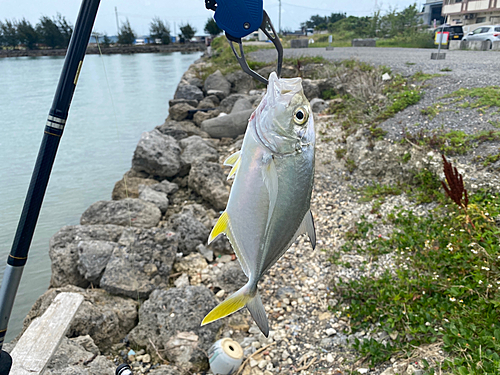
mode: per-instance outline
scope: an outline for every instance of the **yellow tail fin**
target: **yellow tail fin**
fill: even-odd
[[[245,306],[254,296],[247,294],[248,288],[245,286],[239,290],[209,312],[203,320],[200,326],[202,326],[227,316],[239,310]]]

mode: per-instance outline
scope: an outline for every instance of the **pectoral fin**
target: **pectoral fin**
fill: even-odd
[[[316,246],[316,236],[314,223],[311,211],[309,210],[304,217],[298,232],[298,235],[305,233],[307,233],[308,236],[311,242],[311,244],[314,250]]]
[[[220,234],[227,233],[229,221],[228,213],[225,210],[219,218],[216,224],[212,230],[209,236],[208,243],[209,244],[215,240]]]
[[[237,161],[240,157],[241,153],[241,150],[234,153],[225,160],[223,164],[229,166],[234,166]]]
[[[238,158],[234,165],[233,166],[227,178],[227,180],[228,180],[234,177],[237,171],[238,170],[241,163],[241,158]]]

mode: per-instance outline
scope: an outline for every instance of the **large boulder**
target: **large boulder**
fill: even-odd
[[[180,83],[174,95],[174,99],[179,99],[194,100],[198,102],[202,100],[204,96],[202,91],[201,89],[194,85],[186,84],[188,85]]]
[[[88,282],[94,286],[99,286],[100,280],[106,266],[114,250],[117,246],[117,242],[92,240],[90,241],[82,241],[78,242],[77,246],[79,257],[78,256],[77,268],[79,272],[84,278]]]
[[[160,210],[162,214],[165,214],[169,205],[169,201],[166,193],[159,191],[154,189],[149,186],[141,185],[139,189],[140,193],[139,198],[145,201],[155,204]]]
[[[147,178],[135,177],[131,177],[127,176],[127,172],[121,180],[117,181],[112,192],[112,200],[118,200],[126,198],[139,198],[139,185],[151,185],[159,183],[156,180]]]
[[[201,123],[201,129],[214,138],[222,138],[226,137],[230,138],[234,138],[245,133],[248,123],[249,118],[253,112],[253,109],[249,109],[244,111],[223,116],[219,116],[211,119],[206,120]]]
[[[315,98],[310,101],[311,108],[314,113],[318,113],[322,112],[328,108],[329,106],[329,104],[324,100],[319,98]]]
[[[51,287],[57,287],[70,284],[83,287],[87,287],[89,283],[78,269],[78,266],[80,254],[78,244],[82,241],[106,241],[117,242],[121,235],[124,229],[123,227],[114,225],[99,225],[85,226],[78,225],[74,226],[66,226],[61,229],[51,238],[49,246],[49,254],[51,261],[52,274],[50,284]]]
[[[180,171],[180,158],[181,150],[176,139],[170,136],[162,134],[159,130],[155,129],[152,131],[143,133],[134,153],[132,164],[132,169],[139,171],[144,171],[152,175],[158,176],[162,178],[175,176]]]
[[[63,338],[55,353],[51,358],[43,374],[46,375],[115,375],[116,365],[110,360],[100,354],[99,350],[95,345],[89,336],[81,336],[73,339]]]
[[[250,76],[242,71],[238,70],[234,72],[227,75],[226,78],[231,85],[231,92],[236,93],[247,93],[251,90],[255,88],[255,80]]]
[[[75,337],[89,335],[103,353],[109,353],[112,345],[121,341],[126,335],[137,323],[137,315],[138,302],[133,299],[124,298],[110,295],[102,289],[84,289],[73,286],[66,286],[66,287],[50,289],[40,296],[34,304],[24,320],[23,325],[23,331],[26,330],[33,320],[44,313],[59,293],[65,292],[69,292],[81,294],[84,299],[71,323],[66,335],[68,337]]]
[[[302,85],[304,94],[308,100],[311,100],[315,98],[320,97],[321,94],[318,85],[315,81],[308,79],[303,79],[302,81]]]
[[[224,210],[226,206],[229,196],[229,189],[226,184],[226,178],[219,163],[209,162],[196,162],[192,164],[188,179],[188,184],[189,188],[195,191],[214,207],[217,210]]]
[[[210,137],[207,133],[203,131],[191,121],[174,121],[168,120],[163,124],[156,128],[163,134],[171,136],[177,140],[180,140],[189,136],[193,135],[197,135],[203,137]],[[203,112],[196,112],[192,121],[196,121],[195,118],[198,113],[205,113]],[[216,111],[211,111],[208,113],[219,113]]]
[[[231,85],[219,70],[218,70],[206,78],[204,85],[204,91],[209,95],[216,95],[220,99],[227,97],[230,93],[231,89]]]
[[[154,289],[168,286],[168,280],[177,251],[178,245],[178,237],[166,228],[141,229],[127,228],[123,233],[119,241],[120,247],[116,248],[108,262],[100,283],[101,288],[112,294],[142,299],[147,298]]]
[[[186,172],[191,168],[192,163],[200,161],[201,162],[206,161],[217,162],[219,159],[219,153],[210,143],[198,136],[191,136],[180,141],[179,143],[182,149],[181,160],[182,168],[186,168]]]
[[[162,192],[168,195],[172,195],[176,193],[179,189],[179,186],[175,183],[169,181],[165,179],[165,180],[161,181],[161,182],[151,186],[152,189],[157,191]]]
[[[248,278],[244,273],[238,261],[233,261],[226,263],[220,267],[214,267],[213,269],[214,271],[211,279],[214,286],[224,290],[228,295],[238,290],[242,287],[248,282]]]
[[[231,113],[238,113],[244,111],[253,109],[252,103],[246,98],[241,98],[236,101],[231,111]]]
[[[83,225],[110,224],[126,226],[143,227],[153,227],[157,225],[161,218],[161,211],[155,204],[136,198],[127,198],[117,201],[99,201],[93,204],[82,214],[80,222]]]
[[[208,369],[207,351],[216,339],[216,334],[223,323],[219,321],[203,326],[199,326],[204,317],[217,303],[211,291],[203,286],[187,286],[180,288],[171,288],[167,290],[155,290],[147,301],[143,303],[139,311],[139,324],[130,332],[129,337],[131,344],[141,347],[146,347],[151,352],[158,352],[165,353],[167,359],[185,371],[197,372]],[[185,350],[178,350],[183,346]]]
[[[179,213],[171,216],[169,222],[170,226],[179,237],[179,250],[185,255],[195,252],[198,245],[203,244],[207,241],[210,230],[197,218],[195,213],[189,204],[188,205],[183,207],[182,211]]]
[[[189,111],[195,110],[196,108],[185,103],[179,103],[169,108],[169,114],[168,119],[176,121],[181,121],[189,117]]]
[[[219,110],[222,112],[226,113],[230,113],[231,112],[234,105],[239,99],[243,99],[248,98],[248,96],[243,94],[232,94],[222,100],[219,106]]]

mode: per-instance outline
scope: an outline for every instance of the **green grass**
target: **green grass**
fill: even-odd
[[[345,148],[338,148],[336,149],[335,150],[335,154],[337,159],[339,160],[343,158],[346,155],[347,151]]]
[[[464,100],[467,98],[473,99],[470,102],[468,101],[462,104],[462,107],[465,107],[481,109],[483,110],[492,107],[500,107],[500,86],[487,86],[489,87],[466,89],[462,88],[450,94],[443,96],[443,98],[455,98],[458,100]]]
[[[500,214],[500,197],[478,192],[470,197],[468,213],[473,225],[467,223],[463,212],[450,203],[439,206],[423,217],[403,209],[399,209],[391,215],[395,229],[389,239],[378,238],[364,247],[363,251],[372,254],[394,251],[394,271],[385,271],[380,278],[363,277],[354,281],[341,281],[335,286],[350,308],[344,312],[339,305],[339,313],[348,315],[354,331],[370,329],[375,327],[390,334],[399,333],[391,344],[384,345],[374,340],[353,343],[363,356],[368,356],[372,365],[388,360],[395,352],[411,351],[414,346],[436,342],[443,342],[443,347],[452,357],[444,363],[444,369],[457,374],[498,374],[500,370],[500,270],[500,229],[493,218]],[[372,231],[373,225],[362,219],[354,232],[348,236],[349,240],[364,238]]]

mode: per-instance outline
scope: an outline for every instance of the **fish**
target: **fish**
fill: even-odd
[[[313,117],[310,105],[303,91],[301,78],[279,78],[273,71],[270,76],[267,91],[259,105],[250,117],[243,141],[241,149],[227,158],[223,164],[232,167],[227,179],[234,178],[226,208],[217,221],[209,236],[209,244],[222,234],[227,236],[248,280],[244,286],[208,313],[202,322],[202,326],[227,316],[246,306],[255,322],[267,338],[269,334],[269,325],[264,307],[258,291],[258,281],[279,259],[301,234],[307,234],[314,250],[316,242],[315,228],[310,208],[310,203],[313,186],[315,157],[315,134]]]

